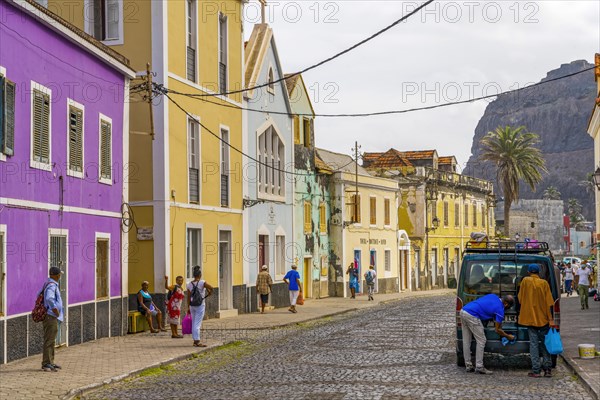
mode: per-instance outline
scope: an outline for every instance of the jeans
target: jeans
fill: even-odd
[[[43,354],[42,367],[48,364],[54,364],[54,354],[56,337],[58,332],[58,321],[56,317],[47,314],[43,322],[43,337],[44,335]]]
[[[565,280],[565,292],[569,294],[569,295],[572,294],[572,280],[568,279],[570,280]]]
[[[205,311],[205,303],[200,306],[190,306],[190,311],[192,318],[192,337],[194,341],[200,341],[200,334],[201,326]]]
[[[299,290],[289,290],[289,294],[290,302],[291,306],[295,306],[299,294]]]
[[[549,326],[547,325],[543,327],[528,327],[528,331],[530,343],[530,353],[533,372],[539,374],[543,368],[543,370],[550,370],[552,364],[551,357],[546,348],[545,343],[545,337],[549,330]],[[542,364],[540,366],[540,351],[541,349]]]
[[[587,308],[589,308],[588,303],[588,297],[589,285],[585,285],[579,284],[578,287],[578,292],[582,309]]]
[[[465,365],[468,367],[472,367],[471,356],[471,340],[474,335],[476,342],[476,368],[483,368],[484,366],[483,361],[486,339],[483,325],[481,320],[465,311],[461,310],[460,314],[462,325],[463,355],[464,353]]]

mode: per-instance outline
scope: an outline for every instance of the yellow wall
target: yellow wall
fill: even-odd
[[[128,250],[129,268],[128,293],[136,293],[141,287],[141,282],[145,280],[149,281],[150,285],[150,290],[154,292],[155,286],[153,269],[154,261],[153,247],[155,243],[151,240],[147,241],[137,241],[137,235],[135,226],[129,231],[129,246]],[[153,227],[153,209],[150,205],[145,207],[134,207],[135,222],[138,227]],[[158,282],[159,286],[163,285],[163,282]]]

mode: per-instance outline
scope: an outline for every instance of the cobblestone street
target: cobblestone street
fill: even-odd
[[[105,387],[98,391],[84,395],[83,399],[140,399],[193,398],[198,397],[218,399],[481,399],[537,399],[542,398],[585,399],[590,398],[584,388],[560,361],[552,379],[533,379],[527,377],[528,368],[518,365],[523,361],[518,357],[503,360],[486,356],[486,366],[495,371],[493,376],[468,374],[456,366],[454,346],[454,297],[446,296],[414,298],[290,328],[264,331],[249,331],[247,337],[171,366],[147,371],[141,376]],[[211,331],[205,331],[204,335],[210,339]]]

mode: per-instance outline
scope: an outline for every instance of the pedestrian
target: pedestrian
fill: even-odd
[[[191,313],[192,319],[192,330],[193,346],[200,347],[207,347],[207,344],[201,344],[200,339],[201,324],[205,314],[205,309],[206,305],[204,299],[212,294],[213,290],[213,287],[201,279],[202,275],[200,266],[193,266],[193,275],[194,279],[187,284],[188,306],[188,312]]]
[[[137,294],[138,311],[147,318],[148,325],[152,333],[157,333],[160,331],[166,332],[166,330],[162,324],[162,313],[158,307],[154,303],[151,296],[148,291],[149,285],[149,281],[143,281],[141,285],[141,290]],[[152,316],[156,317],[158,325],[158,329],[153,329],[153,323]]]
[[[579,268],[576,273],[576,280],[578,288],[578,293],[580,300],[581,310],[589,309],[588,300],[588,294],[590,282],[590,278],[592,274],[592,271],[589,267],[586,261],[584,261]]]
[[[538,264],[528,264],[529,277],[524,278],[519,289],[518,298],[521,306],[518,321],[519,324],[528,328],[528,332],[530,344],[530,354],[532,366],[532,371],[528,375],[529,377],[540,378],[542,369],[545,377],[552,377],[551,371],[552,361],[545,345],[545,337],[551,327],[555,327],[551,308],[554,304],[554,300],[548,282],[539,276],[540,268]],[[540,352],[543,360],[540,366]]]
[[[355,299],[356,292],[359,290],[358,281],[359,274],[358,269],[355,264],[356,263],[350,263],[350,264],[347,269],[346,274],[349,275],[349,286],[351,293],[351,299]]]
[[[273,281],[271,275],[269,274],[267,265],[263,265],[261,268],[261,272],[258,274],[256,282],[256,288],[257,292],[260,296],[261,314],[264,314],[265,307],[269,300],[269,295],[272,291],[272,287]]]
[[[466,371],[489,375],[493,372],[484,367],[483,359],[486,340],[484,329],[483,321],[493,320],[495,325],[495,330],[497,334],[511,341],[514,340],[514,336],[503,331],[501,326],[504,319],[504,311],[514,305],[514,298],[510,295],[506,295],[500,298],[495,294],[488,294],[468,303],[461,309],[460,314],[462,327],[463,352],[465,360]],[[476,344],[475,367],[473,367],[471,359],[471,345],[472,337],[475,338]]]
[[[567,293],[567,297],[571,296],[573,291],[572,285],[574,277],[573,270],[571,264],[567,264],[563,270],[564,277],[565,281],[565,292]]]
[[[366,285],[368,289],[368,300],[374,300],[373,296],[375,284],[375,279],[377,274],[375,270],[373,265],[369,265],[369,270],[364,274]]]
[[[55,347],[55,343],[58,330],[58,322],[63,322],[63,306],[59,286],[59,280],[62,272],[59,267],[54,266],[49,269],[49,277],[40,292],[44,292],[44,305],[47,312],[43,322],[43,347],[42,370],[48,372],[57,372],[61,367],[54,363]]]
[[[184,280],[182,276],[177,276],[175,285],[168,286],[168,276],[165,276],[165,289],[168,290],[166,305],[167,305],[167,315],[166,320],[170,325],[172,334],[172,338],[183,338],[183,335],[178,334],[178,326],[180,323],[181,310],[184,298],[183,285]]]
[[[290,303],[290,307],[288,310],[293,313],[297,313],[296,307],[296,303],[298,295],[302,293],[302,289],[301,285],[300,276],[297,270],[297,265],[292,265],[291,270],[287,272],[283,279],[283,280],[288,287],[289,293]]]

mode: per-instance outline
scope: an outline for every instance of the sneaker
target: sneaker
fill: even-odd
[[[472,366],[467,366],[466,368],[466,372],[469,373],[471,373],[475,371],[475,368]]]
[[[52,364],[52,367],[55,369],[62,369],[61,366],[60,366],[56,364]]]
[[[528,377],[537,378],[543,377],[542,376],[542,375],[538,373],[533,372],[529,372],[531,373],[528,373]]]
[[[56,370],[51,364],[47,364],[43,366],[42,365],[42,370],[46,372],[56,372]]]
[[[489,375],[493,374],[493,372],[489,370],[488,370],[484,367],[480,367],[482,368],[476,368],[474,371],[475,373]]]

